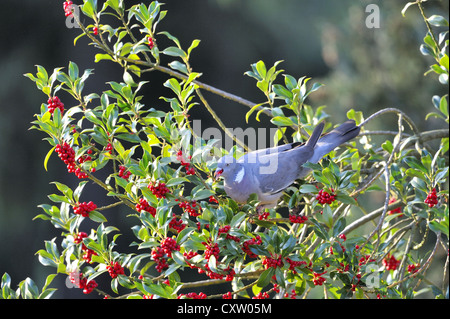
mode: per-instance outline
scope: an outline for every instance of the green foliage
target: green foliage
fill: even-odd
[[[180,298],[197,285],[227,284],[234,297],[250,298],[264,291],[279,298],[300,297],[355,298],[413,298],[428,290],[441,299],[449,283],[433,284],[427,274],[440,246],[448,247],[448,131],[418,132],[414,124],[402,111],[395,109],[382,110],[376,114],[395,113],[398,117],[398,126],[393,139],[378,143],[374,137],[379,133],[369,131],[364,126],[374,115],[364,119],[362,112],[349,111],[346,116],[363,126],[360,138],[332,152],[318,164],[305,164],[311,171],[311,175],[288,188],[279,207],[289,211],[289,217],[279,208],[261,214],[256,208],[259,199],[252,197],[242,206],[224,195],[222,183],[213,178],[214,160],[208,159],[209,153],[224,154],[228,151],[196,136],[189,119],[189,110],[198,105],[215,115],[200,92],[207,87],[198,81],[201,74],[193,71],[189,63],[192,52],[201,42],[195,39],[186,50],[176,37],[157,28],[167,13],[157,1],[125,8],[124,1],[108,0],[101,5],[96,1],[84,0],[80,8],[85,17],[75,17],[76,21],[93,20],[91,25],[79,24],[83,34],[102,51],[94,57],[96,63],[106,60],[118,63],[123,69],[123,82],[109,81],[109,90],[99,93],[84,93],[84,87],[94,70],[80,71],[76,63],[70,62],[67,69],[57,68],[50,74],[41,66],[37,66],[37,74],[26,74],[49,99],[63,89],[73,98],[68,109],[50,111],[47,103],[42,103],[32,127],[44,133],[51,148],[44,160],[46,170],[49,159],[56,149],[70,171],[83,179],[74,187],[54,182],[57,192],[48,196],[51,203],[38,206],[44,211],[35,218],[50,221],[62,234],[46,242],[37,254],[42,265],[54,268],[56,273],[49,276],[41,293],[31,278],[22,281],[15,292],[10,288],[11,280],[7,274],[2,275],[2,298],[49,298],[55,290],[48,287],[56,275],[67,276],[74,287],[85,288],[97,278],[110,276],[112,298]],[[277,127],[275,142],[305,141],[318,122],[328,118],[324,106],[316,107],[305,104],[307,97],[323,86],[307,77],[296,78],[277,69],[281,61],[268,68],[263,61],[257,61],[246,74],[256,80],[256,87],[264,94],[266,101],[252,105],[246,116],[247,121],[257,110],[256,119],[263,113],[271,117],[271,123]],[[171,107],[167,112],[144,105],[140,89],[150,81],[143,80],[145,72],[154,70],[171,75],[164,84],[172,94],[160,99]],[[438,42],[429,30],[420,51],[436,60],[429,72],[437,73],[440,84],[448,84],[447,32],[440,33]],[[111,225],[107,216],[114,207],[121,207],[135,237],[127,252],[121,252],[116,243],[125,224]],[[88,183],[97,186],[111,203],[79,214],[80,198],[91,196],[83,190]],[[447,96],[434,96],[431,102],[438,111],[427,114],[448,123]],[[183,269],[195,268],[206,277],[199,283],[184,282]],[[382,197],[378,208],[369,213],[363,196]],[[431,26],[448,27],[448,23],[443,17],[433,16],[424,20]],[[164,48],[147,42],[160,37],[166,37],[171,44]],[[102,24],[104,14],[115,17],[120,22],[115,26]],[[61,146],[65,143],[73,152],[73,160],[61,155]],[[88,234],[81,232],[88,218],[95,224]],[[94,287],[99,295],[110,295],[106,287]],[[328,203],[320,200],[324,192],[335,197]],[[160,65],[162,55],[169,59],[168,68]],[[221,298],[222,294],[212,294],[208,298]],[[306,218],[301,223],[295,219],[299,215]],[[436,242],[430,249],[428,239]],[[372,220],[373,228],[365,225]]]

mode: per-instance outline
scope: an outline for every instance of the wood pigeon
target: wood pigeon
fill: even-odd
[[[360,131],[360,127],[352,120],[348,120],[327,134],[322,135],[324,122],[319,123],[306,143],[297,142],[283,145],[276,147],[259,150],[247,153],[237,160],[231,155],[226,155],[219,160],[214,174],[216,178],[222,177],[224,181],[224,188],[228,196],[239,203],[245,203],[251,194],[256,193],[260,202],[259,209],[275,207],[284,190],[297,180],[306,177],[311,170],[302,166],[307,162],[316,163],[324,156],[340,145],[356,137]]]

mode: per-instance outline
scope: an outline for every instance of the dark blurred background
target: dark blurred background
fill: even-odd
[[[314,106],[327,105],[326,112],[333,116],[329,120],[335,125],[345,120],[347,111],[352,108],[368,116],[381,108],[396,107],[406,112],[423,130],[443,125],[431,119],[424,122],[424,115],[432,110],[431,97],[436,94],[443,95],[447,88],[439,84],[434,75],[422,76],[432,63],[431,58],[422,56],[418,49],[427,30],[415,6],[410,9],[404,18],[400,13],[406,1],[304,0],[186,0],[182,1],[166,0],[164,7],[168,14],[159,27],[159,31],[166,30],[180,39],[186,49],[193,39],[200,39],[202,44],[193,52],[191,64],[195,71],[203,73],[201,81],[255,102],[261,102],[265,99],[256,87],[254,79],[243,75],[253,63],[262,60],[270,67],[275,61],[285,60],[279,67],[295,77],[307,76],[327,85],[311,96],[308,103]],[[110,62],[94,63],[95,48],[86,45],[86,40],[81,38],[75,47],[72,41],[81,31],[66,28],[62,0],[2,0],[0,6],[0,209],[0,275],[7,271],[13,278],[13,287],[29,276],[41,287],[47,275],[54,271],[40,264],[35,253],[44,247],[43,242],[61,234],[48,222],[31,219],[41,212],[37,205],[50,202],[46,195],[56,192],[54,186],[48,183],[56,180],[74,187],[78,182],[68,175],[64,166],[56,156],[51,157],[48,171],[44,171],[43,160],[50,147],[41,132],[28,130],[34,115],[47,99],[23,73],[36,73],[35,65],[40,64],[50,72],[57,67],[67,67],[70,60],[76,62],[81,70],[95,67],[95,73],[87,82],[84,93],[99,92],[108,88],[106,81],[122,81],[122,70]],[[205,93],[210,103],[228,127],[268,126],[267,118],[261,116],[262,121],[245,123],[245,107]],[[169,109],[158,97],[171,94],[162,84],[168,77],[155,73],[144,75],[151,83],[145,87],[146,105],[165,110]],[[381,13],[380,28],[366,28],[366,6],[371,3],[378,4]],[[438,14],[448,17],[448,1],[428,1],[425,5],[427,15]],[[60,288],[55,297],[83,297],[81,290],[64,288],[64,278],[59,276],[54,285]],[[397,122],[396,116],[386,116],[370,125],[371,129],[388,129]],[[192,118],[201,118],[203,127],[216,125],[200,105],[193,113]],[[106,216],[123,231],[130,221],[124,220],[125,212]],[[164,36],[158,36],[157,41],[164,43]],[[68,108],[71,102],[63,100]],[[131,5],[137,1],[125,1]]]

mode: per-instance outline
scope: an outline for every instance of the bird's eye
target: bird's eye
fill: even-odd
[[[226,165],[227,167],[230,166],[230,163],[227,163]]]

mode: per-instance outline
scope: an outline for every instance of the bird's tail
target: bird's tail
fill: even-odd
[[[311,158],[310,162],[318,162],[321,158],[334,149],[340,145],[352,139],[358,135],[360,131],[360,127],[356,125],[355,120],[348,120],[335,129],[328,133],[323,135],[318,141],[314,149],[314,154],[313,158]]]
[[[306,146],[313,148],[314,148],[320,137],[323,131],[324,126],[324,122],[320,122],[315,128],[310,137],[306,143]]]

